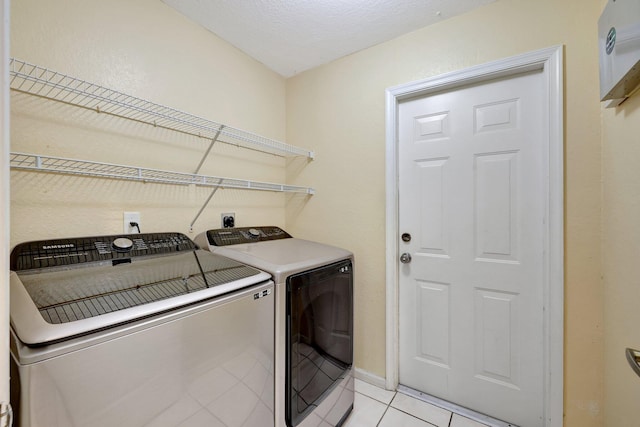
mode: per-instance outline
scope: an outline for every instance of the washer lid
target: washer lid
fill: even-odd
[[[11,323],[19,339],[26,344],[41,344],[62,339],[130,321],[213,297],[268,280],[269,276],[259,270],[203,250],[197,250],[187,237],[186,247],[171,251],[165,247],[156,255],[141,255],[129,254],[129,258],[124,258],[116,251],[112,262],[104,262],[103,256],[82,248],[82,254],[88,261],[72,264],[68,262],[78,259],[78,246],[70,243],[32,242],[31,246],[43,247],[58,251],[58,257],[66,260],[62,266],[54,256],[47,261],[52,267],[27,268],[11,274]],[[14,252],[21,252],[23,248],[15,247]]]

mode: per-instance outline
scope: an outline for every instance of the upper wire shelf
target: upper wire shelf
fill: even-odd
[[[10,152],[10,165],[11,169],[62,173],[94,177],[109,178],[157,183],[187,185],[194,184],[198,186],[217,188],[229,188],[251,190],[294,193],[314,194],[314,190],[310,188],[273,183],[204,175],[193,174],[152,169],[74,159]]]
[[[281,156],[304,156],[310,159],[314,159],[314,152],[228,126],[168,107],[110,89],[11,57],[9,66],[11,80],[10,88],[15,91],[29,94],[95,111],[195,136]],[[231,138],[231,142],[220,137]]]

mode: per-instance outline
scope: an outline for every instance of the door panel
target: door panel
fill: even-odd
[[[518,233],[516,220],[519,216],[517,208],[518,187],[517,183],[518,171],[518,152],[480,155],[475,157],[475,191],[476,207],[475,211],[476,237],[476,259],[486,261],[494,260],[517,261],[518,243]]]
[[[427,363],[431,362],[445,367],[449,367],[449,350],[450,346],[449,339],[450,335],[449,288],[448,284],[423,281],[418,284],[418,294],[416,300],[417,305],[416,310],[419,317],[418,325],[419,325],[418,335],[419,351],[417,357],[422,358]]]
[[[400,383],[500,419],[526,426],[543,426],[543,305],[545,197],[548,162],[544,149],[548,136],[544,107],[548,102],[543,88],[545,83],[543,72],[532,72],[405,101],[399,104],[399,234],[409,233],[416,237],[409,242],[400,241],[400,252],[410,252],[413,261],[399,268]]]
[[[425,254],[444,256],[447,255],[449,244],[446,231],[448,227],[447,217],[444,215],[445,197],[443,186],[445,174],[445,170],[447,167],[447,159],[433,159],[429,160],[416,160],[417,171],[416,175],[420,181],[421,193],[419,210],[424,223],[428,223],[430,226],[422,226],[420,230],[420,239],[422,251]]]

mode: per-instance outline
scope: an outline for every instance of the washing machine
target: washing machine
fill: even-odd
[[[256,427],[273,426],[274,408],[274,285],[270,275],[257,269],[198,248],[188,237],[179,233],[151,233],[147,234],[70,238],[28,242],[16,246],[11,253],[10,302],[11,403],[14,409],[17,427],[170,427],[188,425],[238,425]]]
[[[270,273],[275,283],[275,423],[276,427],[341,426],[352,410],[354,398],[353,361],[353,254],[346,250],[316,242],[294,238],[279,227],[248,227],[209,230],[197,236],[195,240],[198,245],[215,253]]]

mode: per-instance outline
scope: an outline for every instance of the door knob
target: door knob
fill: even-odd
[[[405,264],[410,263],[412,259],[411,255],[408,253],[403,253],[400,257],[400,261]]]

